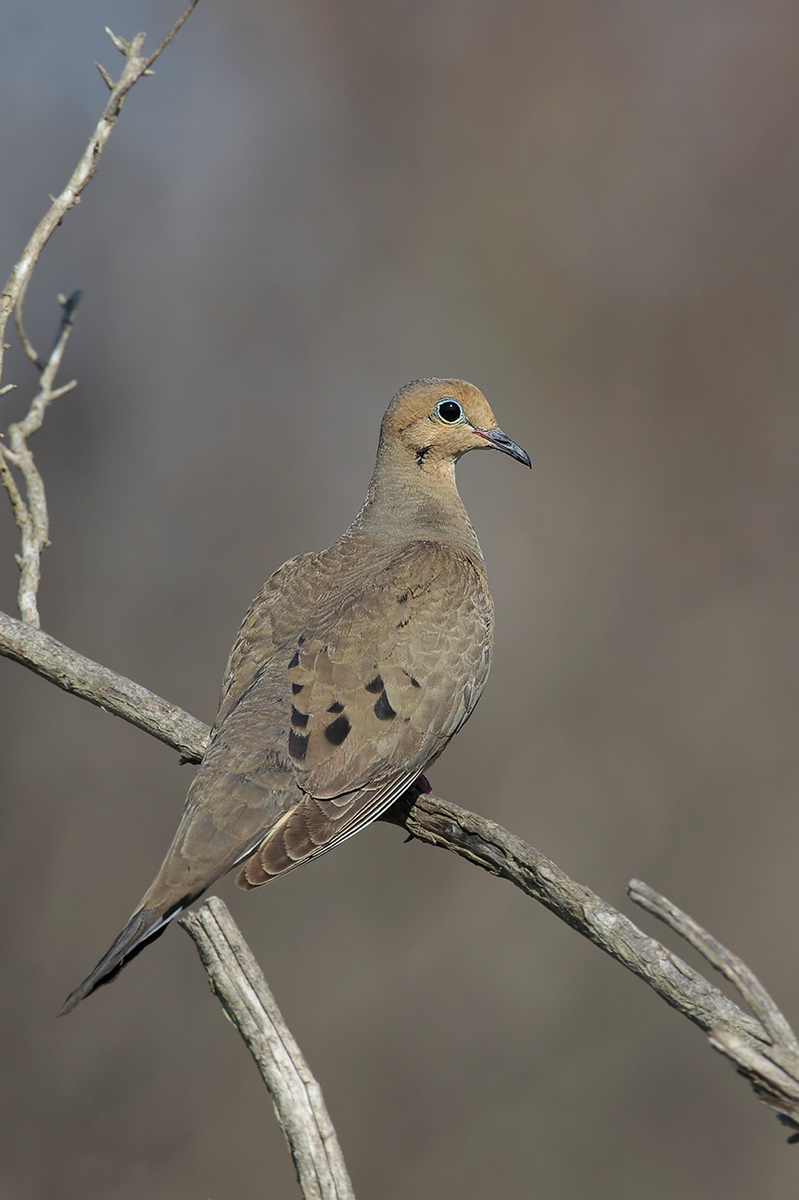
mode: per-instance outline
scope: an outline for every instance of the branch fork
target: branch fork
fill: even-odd
[[[29,282],[42,250],[69,210],[79,203],[81,194],[94,175],[127,94],[142,75],[152,75],[152,65],[178,32],[199,1],[193,0],[150,56],[141,55],[146,35],[139,32],[129,43],[106,28],[110,40],[126,59],[119,77],[115,83],[104,68],[99,69],[111,93],[89,142],[64,190],[52,200],[50,208],[35,229],[0,295],[0,378],[2,374],[6,345],[4,338],[10,315],[14,313],[17,332],[25,354],[41,373],[39,388],[24,419],[9,426],[7,444],[0,443],[0,481],[8,494],[21,536],[21,553],[16,557],[21,574],[17,603],[24,622],[38,628],[40,624],[37,599],[41,553],[49,544],[49,521],[44,486],[26,442],[40,428],[49,403],[76,387],[76,380],[55,388],[55,380],[71,330],[80,292],[75,291],[69,299],[60,298],[62,317],[55,345],[46,363],[41,359],[26,332],[23,319],[23,306]],[[0,396],[10,391],[14,384],[0,388]],[[22,476],[21,488],[12,468]]]

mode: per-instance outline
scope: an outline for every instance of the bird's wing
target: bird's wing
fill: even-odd
[[[284,745],[293,764],[302,796],[270,829],[239,875],[240,885],[252,888],[312,857],[317,856],[357,832],[387,809],[441,750],[475,707],[489,670],[492,638],[492,607],[482,573],[470,557],[435,542],[409,544],[370,578],[367,584],[316,621],[311,620],[273,661],[288,685],[290,703]],[[249,724],[262,704],[256,683],[227,720]]]
[[[245,863],[238,882],[251,888],[329,849],[379,816],[439,753],[474,708],[489,670],[492,638],[492,607],[482,571],[469,556],[439,543],[410,543],[377,564],[342,580],[322,558],[290,561],[269,583],[246,619],[230,660],[220,711],[206,755],[189,793],[182,819],[163,867],[141,904],[159,910],[202,891],[234,865]]]

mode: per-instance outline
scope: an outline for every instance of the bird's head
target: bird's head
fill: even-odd
[[[381,428],[381,450],[400,453],[422,470],[439,470],[449,468],[464,454],[471,450],[493,448],[511,456],[529,467],[531,463],[528,454],[501,430],[486,399],[476,387],[464,381],[448,379],[426,379],[407,384],[394,396],[385,414]]]

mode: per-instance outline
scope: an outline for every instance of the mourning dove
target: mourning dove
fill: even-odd
[[[493,608],[480,547],[455,484],[455,463],[467,450],[496,448],[530,467],[528,454],[501,431],[482,392],[464,381],[428,379],[408,384],[394,396],[383,418],[375,468],[362,509],[342,537],[327,550],[290,559],[264,584],[245,617],[230,656],[223,683],[220,707],[200,769],[190,788],[179,827],[158,875],[107,954],[61,1007],[64,1014],[108,980],[223,874],[239,866],[238,885],[250,890],[323,853],[375,820],[418,779],[472,713],[488,676],[493,641]]]

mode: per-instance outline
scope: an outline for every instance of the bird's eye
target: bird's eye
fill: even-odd
[[[461,405],[453,399],[446,398],[439,401],[435,406],[434,411],[434,415],[444,423],[451,424],[462,422],[466,420],[465,414]]]

